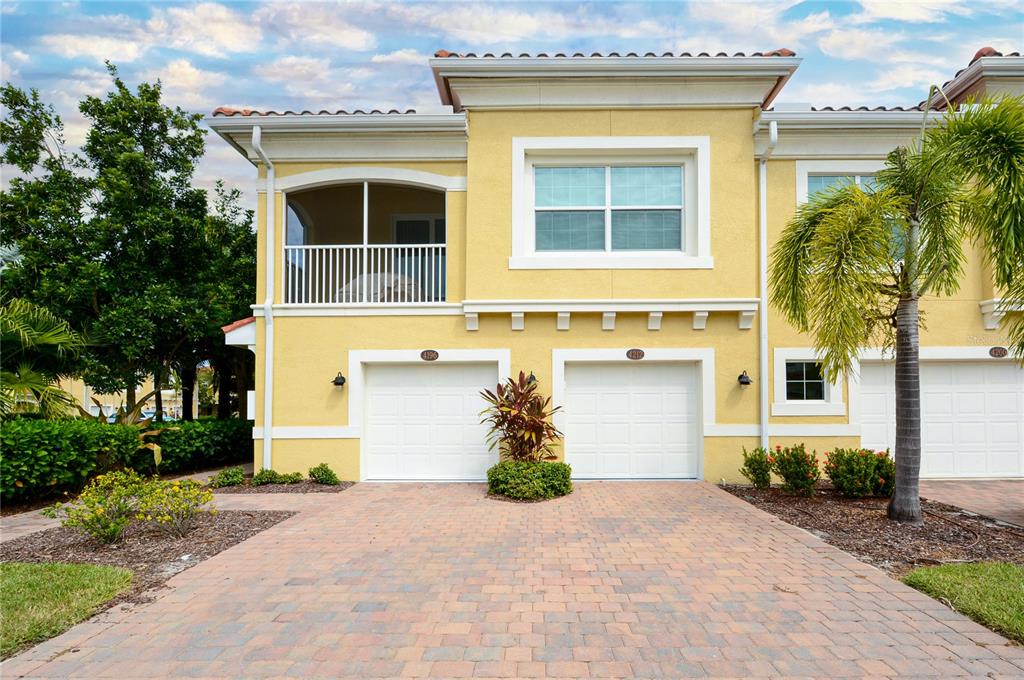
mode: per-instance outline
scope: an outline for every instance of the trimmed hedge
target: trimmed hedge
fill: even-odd
[[[0,498],[5,502],[30,500],[80,490],[92,475],[127,466],[145,474],[157,472],[151,451],[139,448],[138,428],[134,426],[109,424],[83,419],[47,421],[17,418],[0,424]],[[250,460],[252,456],[252,421],[204,419],[195,421],[170,423],[158,427],[163,430],[156,439],[161,446],[163,461],[158,471],[162,474],[188,471]]]
[[[81,489],[91,475],[116,466],[135,452],[139,442],[137,428],[123,425],[111,425],[89,420],[57,420],[53,421],[17,418],[3,423],[0,427],[0,497],[5,502],[38,498]]]
[[[252,421],[233,419],[201,419],[192,421],[182,421],[156,424],[155,429],[163,430],[156,439],[161,447],[162,462],[159,468],[159,474],[166,474],[227,465],[251,460],[253,455]],[[146,449],[140,449],[134,452],[128,466],[140,472],[156,473],[152,452]]]
[[[563,496],[572,492],[571,468],[567,463],[542,461],[537,462],[519,461],[502,461],[490,468],[487,473],[489,493],[519,500],[529,500]]]

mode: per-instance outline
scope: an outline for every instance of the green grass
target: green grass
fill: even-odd
[[[981,624],[1016,641],[1024,643],[1024,567],[1000,562],[985,562],[965,564],[951,564],[916,569],[904,577],[905,583],[935,598],[947,601],[953,608]]]
[[[129,570],[112,567],[86,564],[42,563],[1,563],[0,571],[0,658],[6,658],[25,646],[56,636],[90,615],[101,605],[129,587],[132,575]]]

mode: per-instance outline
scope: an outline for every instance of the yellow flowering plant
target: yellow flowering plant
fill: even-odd
[[[203,513],[216,514],[216,508],[210,504],[213,498],[213,493],[194,480],[185,480],[163,481],[155,479],[147,485],[146,491],[141,497],[136,517],[175,537],[183,537],[194,529],[197,521]]]
[[[121,539],[125,530],[135,518],[148,484],[146,480],[130,469],[98,475],[86,487],[73,503],[58,503],[44,510],[44,514],[49,517],[62,519],[62,526],[76,529],[103,543],[114,543]]]

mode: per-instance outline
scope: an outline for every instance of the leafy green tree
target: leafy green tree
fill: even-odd
[[[84,339],[70,328],[69,324],[46,309],[22,299],[0,300],[0,417],[6,418],[16,413],[38,413],[47,419],[67,415],[75,403],[74,398],[58,386],[59,379],[69,375],[77,364],[77,358],[86,345]]]
[[[848,373],[863,346],[876,344],[894,349],[896,368],[896,487],[888,508],[889,517],[900,522],[922,523],[918,484],[921,458],[919,332],[921,325],[920,300],[926,296],[949,296],[960,288],[968,243],[976,243],[993,270],[996,284],[1004,290],[1004,303],[1009,307],[1024,300],[1024,98],[991,99],[947,113],[938,125],[922,133],[920,142],[892,151],[871,193],[849,184],[810,198],[788,225],[772,251],[770,277],[771,301],[797,329],[812,334],[828,378]],[[1017,317],[1006,326],[1016,353],[1024,358],[1024,321]]]
[[[87,96],[79,107],[91,125],[80,154],[70,152],[65,145],[62,122],[51,107],[41,102],[36,91],[27,93],[8,84],[0,90],[0,101],[9,114],[0,128],[3,161],[18,167],[21,173],[0,196],[0,218],[4,226],[0,244],[16,244],[21,254],[19,262],[3,273],[3,286],[69,320],[75,329],[104,340],[83,351],[78,373],[99,392],[126,390],[129,410],[134,406],[135,389],[150,374],[159,386],[175,368],[189,375],[217,340],[222,346],[221,326],[237,318],[240,301],[251,301],[255,276],[255,236],[251,234],[251,215],[238,208],[238,192],[217,188],[213,215],[208,214],[207,193],[192,186],[194,169],[205,148],[199,116],[163,104],[160,82],[129,88],[108,64],[114,87],[103,97]]]

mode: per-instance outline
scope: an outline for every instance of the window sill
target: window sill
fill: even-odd
[[[558,253],[513,256],[509,258],[509,269],[698,269],[713,269],[714,258],[710,256],[694,256],[683,254],[649,253],[617,254],[589,253],[578,254]]]
[[[776,402],[771,405],[771,416],[839,416],[846,415],[846,405],[842,402],[788,401],[790,402]]]

